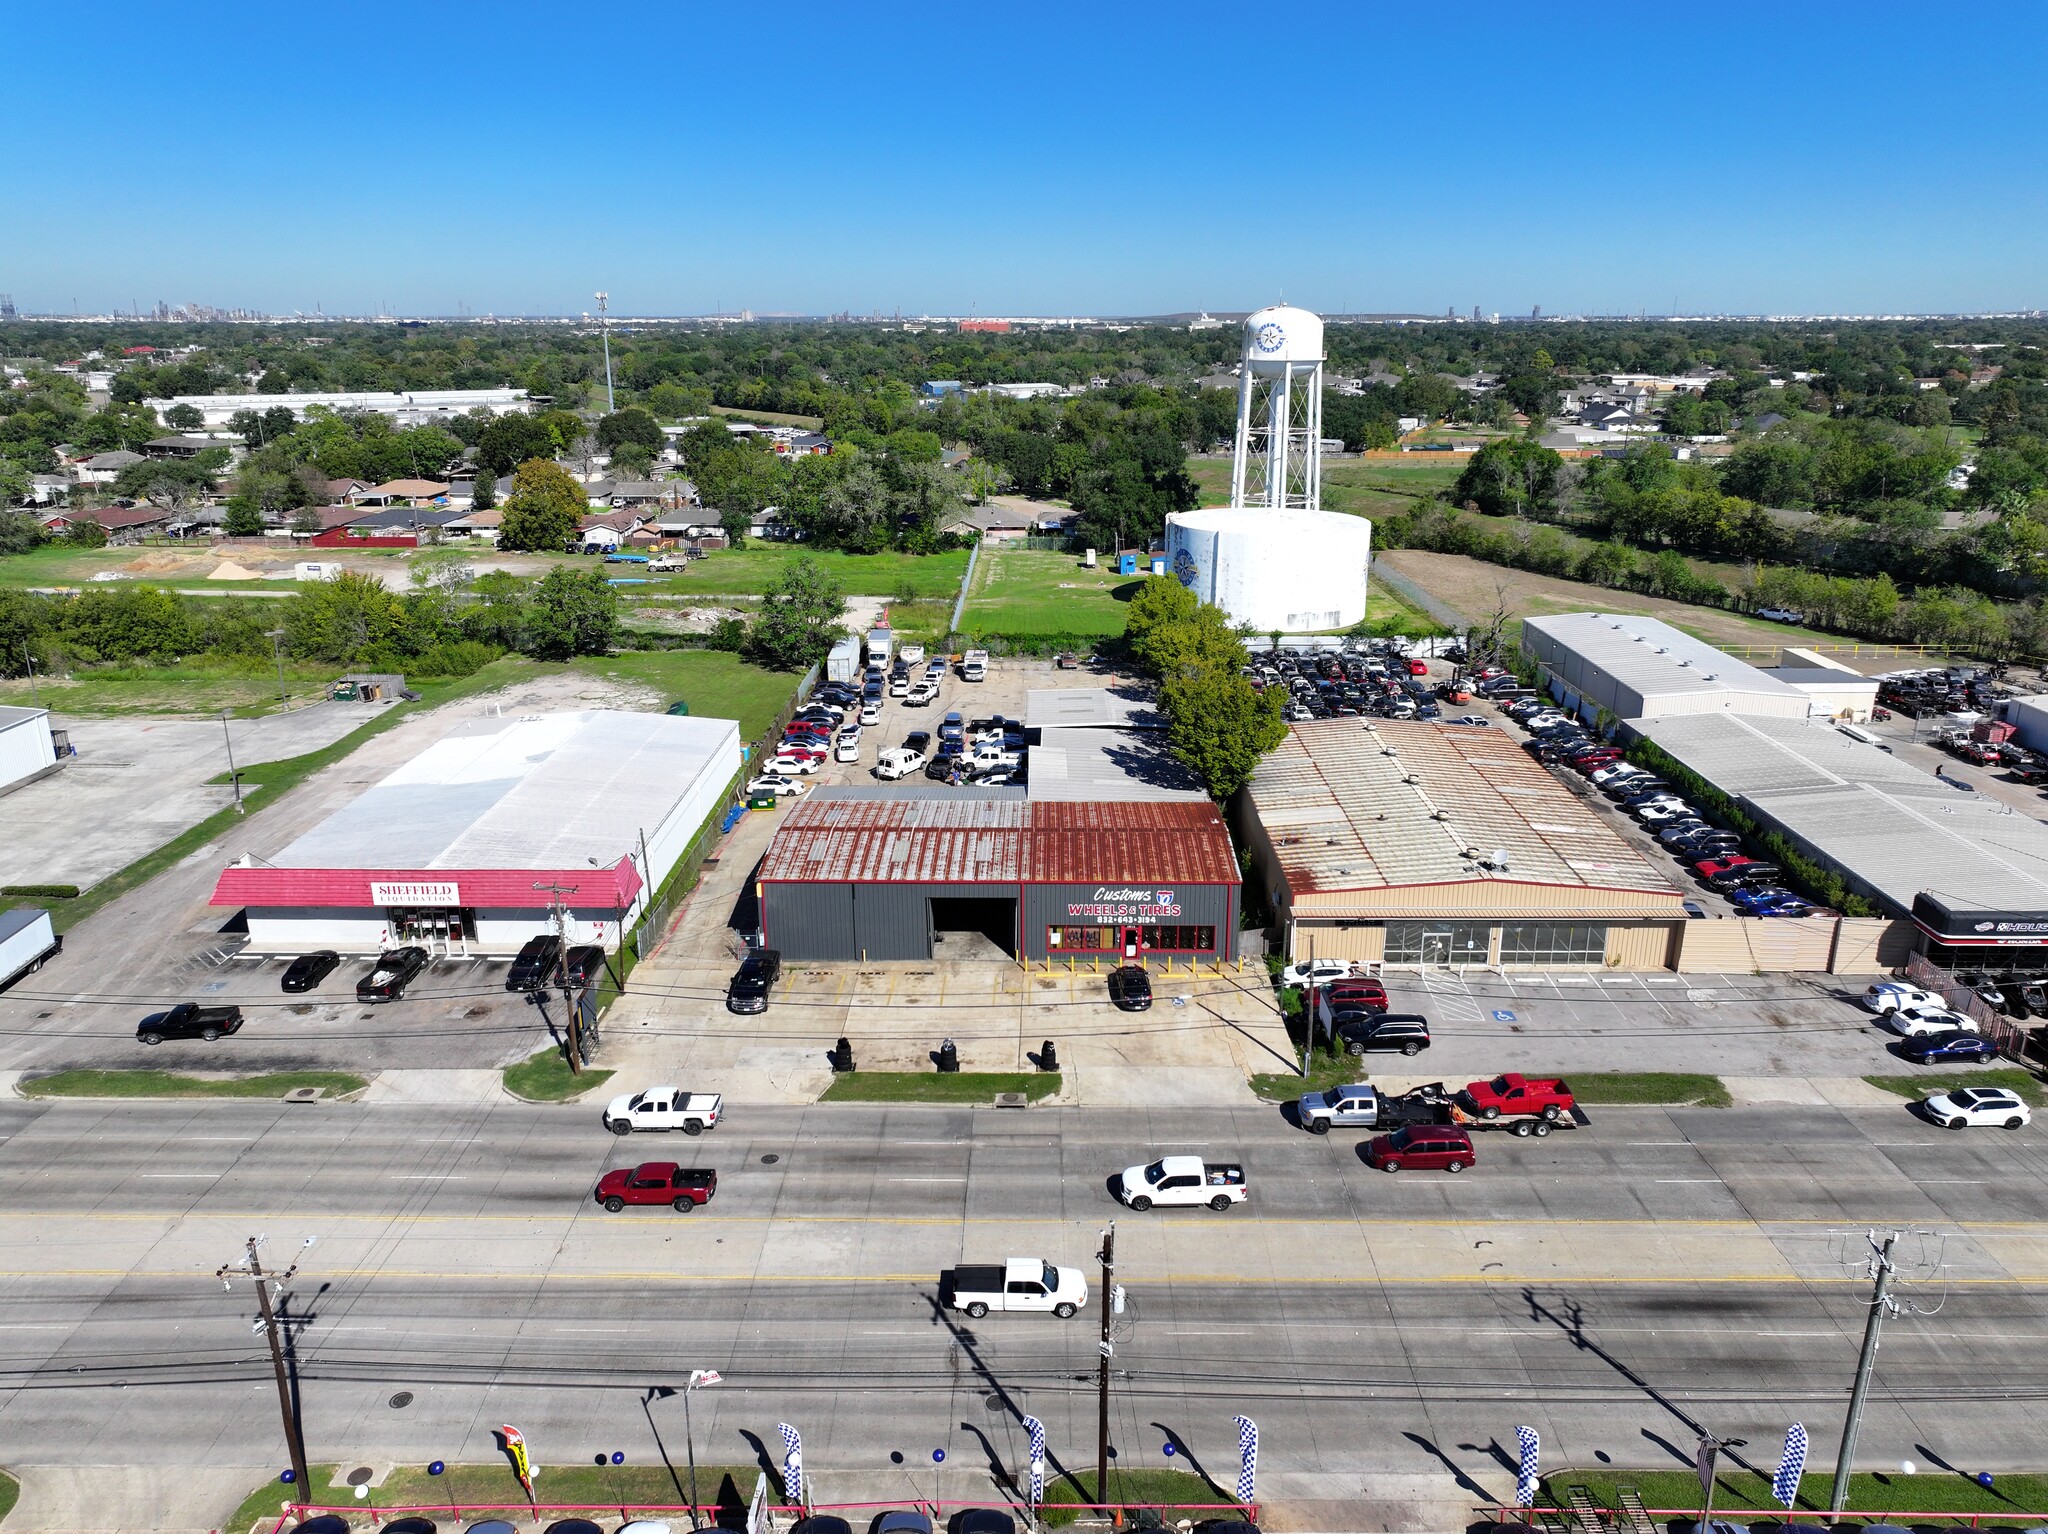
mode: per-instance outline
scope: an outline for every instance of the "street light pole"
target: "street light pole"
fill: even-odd
[[[686,1424],[686,1451],[688,1456],[690,1509],[692,1529],[699,1529],[698,1491],[694,1453],[694,1439],[690,1410],[690,1394],[698,1387],[720,1384],[723,1378],[716,1370],[693,1370],[683,1392],[684,1396]]]
[[[239,777],[232,753],[232,743],[229,725],[231,710],[223,708],[221,716],[225,744],[234,796],[234,807],[238,814],[245,814],[239,782]]]

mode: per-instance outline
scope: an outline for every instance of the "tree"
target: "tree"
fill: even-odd
[[[797,672],[821,661],[844,632],[840,622],[845,600],[843,588],[813,558],[801,557],[791,562],[768,592],[749,632],[748,649],[755,660],[773,669]]]
[[[25,513],[0,510],[0,555],[24,553],[40,545],[45,539],[44,530],[35,518]]]
[[[482,429],[477,445],[477,466],[479,470],[501,476],[511,473],[518,465],[534,459],[551,459],[561,448],[546,425],[535,417],[521,414],[509,414],[495,418]]]
[[[265,525],[263,513],[251,499],[238,495],[230,500],[223,521],[223,530],[229,537],[252,537],[261,535]]]
[[[610,467],[613,479],[644,480],[652,470],[655,459],[655,453],[640,442],[628,442],[612,450]]]
[[[163,418],[166,425],[176,430],[185,431],[197,430],[204,425],[204,414],[197,408],[188,404],[180,403],[172,406],[164,412]]]
[[[26,673],[30,657],[38,651],[41,638],[48,631],[51,619],[49,598],[14,588],[0,588],[0,676],[19,676]]]
[[[522,652],[537,659],[560,660],[579,655],[605,654],[618,637],[617,591],[597,569],[582,571],[560,565],[548,572],[536,585],[526,605],[525,622],[520,645]],[[508,500],[507,518],[512,514]]]
[[[1233,671],[1202,666],[1165,681],[1161,691],[1161,707],[1168,720],[1168,744],[1174,756],[1196,772],[1213,799],[1226,800],[1249,782],[1260,759],[1286,737],[1281,688],[1254,691],[1247,678]]]
[[[320,514],[309,504],[298,508],[293,514],[290,520],[290,529],[294,534],[307,537],[315,536],[322,530]]]
[[[479,511],[493,509],[497,504],[497,480],[496,475],[486,470],[479,469],[474,476],[472,509]]]
[[[650,454],[659,454],[667,441],[653,414],[640,406],[629,406],[601,418],[596,429],[596,438],[601,447],[614,453],[626,444],[636,444],[647,449]]]
[[[1154,644],[1155,637],[1167,626],[1191,622],[1202,604],[1195,594],[1170,576],[1149,576],[1142,581],[1126,607],[1124,637],[1134,657],[1155,676],[1159,671]]]
[[[1454,487],[1455,499],[1475,501],[1481,509],[1493,514],[1527,515],[1555,509],[1557,479],[1564,460],[1555,452],[1523,437],[1497,439],[1484,445],[1467,464]]]
[[[499,543],[502,549],[559,553],[574,539],[588,505],[587,493],[566,471],[550,459],[534,458],[520,465],[514,475],[512,490],[504,504]]]

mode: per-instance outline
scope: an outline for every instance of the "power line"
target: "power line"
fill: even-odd
[[[222,1266],[216,1275],[230,1293],[236,1277],[252,1279],[259,1309],[258,1328],[266,1334],[276,1384],[283,1428],[295,1480],[301,1498],[311,1494],[311,1484],[301,1426],[286,1364],[284,1341],[272,1296],[280,1303],[289,1297],[285,1287],[299,1270],[296,1262],[282,1274],[266,1274],[261,1265],[260,1250],[264,1237],[249,1237],[242,1261]],[[309,1249],[314,1239],[308,1238],[305,1245]]]

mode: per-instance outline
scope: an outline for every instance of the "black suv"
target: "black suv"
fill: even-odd
[[[177,1005],[166,1011],[146,1016],[138,1025],[136,1034],[138,1041],[146,1045],[156,1045],[167,1039],[199,1039],[210,1041],[238,1032],[244,1022],[240,1008],[232,1005],[206,1006],[188,1002]]]
[[[600,945],[580,945],[569,949],[565,963],[566,978],[571,987],[580,987],[597,982],[606,972],[605,950]]]
[[[753,1014],[766,1012],[771,987],[780,975],[781,962],[778,950],[754,949],[748,952],[729,984],[726,1004],[729,1011],[738,1014]]]
[[[1117,968],[1110,973],[1107,984],[1109,999],[1117,1009],[1128,1012],[1148,1010],[1152,1004],[1153,994],[1149,973],[1143,966],[1130,965]]]
[[[1409,1014],[1367,1015],[1339,1022],[1335,1030],[1336,1043],[1349,1055],[1362,1055],[1370,1051],[1398,1051],[1404,1055],[1412,1056],[1430,1047],[1431,1041],[1426,1017]]]
[[[561,954],[561,939],[555,935],[544,935],[528,939],[512,962],[505,981],[505,989],[509,991],[535,991],[546,985]]]

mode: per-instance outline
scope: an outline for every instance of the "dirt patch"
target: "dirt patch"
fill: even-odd
[[[748,611],[734,607],[706,606],[702,607],[638,607],[631,610],[629,616],[634,623],[671,632],[695,634],[708,634],[720,621],[731,619],[746,621],[750,615]]]
[[[1652,615],[1718,645],[1744,646],[1811,641],[1752,623],[1735,613],[1498,566],[1465,556],[1402,548],[1378,554],[1376,558],[1473,622],[1480,622],[1496,607],[1496,583],[1504,588],[1508,613],[1515,618],[1584,611]]]

